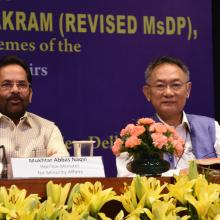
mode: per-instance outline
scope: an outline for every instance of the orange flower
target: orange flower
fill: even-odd
[[[125,147],[130,148],[132,148],[136,146],[141,144],[141,140],[135,136],[131,136],[126,140],[125,145]]]
[[[174,134],[177,134],[175,128],[165,124],[163,125],[166,126],[168,132],[170,132]]]
[[[127,135],[134,136],[138,136],[144,133],[145,131],[145,129],[143,125],[140,125],[128,124],[125,129],[122,129],[120,133],[121,138],[122,137]]]
[[[178,138],[180,139],[175,140],[172,142],[174,146],[174,154],[179,157],[181,157],[184,151],[184,142],[182,138]]]
[[[122,137],[126,135],[131,135],[131,132],[135,126],[134,124],[128,124],[125,128],[121,130],[120,135]]]
[[[136,124],[128,124],[125,128],[121,130],[120,134],[121,138],[116,139],[112,148],[113,153],[117,156],[122,152],[128,152],[130,157],[131,156],[140,149],[141,151],[145,151],[151,154],[151,153],[166,152],[173,154],[177,156],[181,156],[184,150],[184,142],[182,138],[178,134],[174,128],[162,123],[156,123],[153,119],[149,118],[142,118],[138,120]]]
[[[149,118],[140,118],[137,123],[141,125],[149,125],[155,123],[155,121],[153,119]]]
[[[161,133],[152,133],[151,136],[153,140],[153,144],[156,145],[154,146],[160,149],[162,149],[164,145],[165,146],[167,144],[168,140],[168,138],[164,135]]]
[[[138,136],[144,133],[145,131],[145,130],[144,126],[140,125],[136,125],[138,126],[134,126],[130,133],[132,136]]]
[[[120,147],[122,146],[123,142],[120,138],[117,138],[115,141],[113,146],[112,149],[114,155],[119,156],[120,154]]]
[[[164,133],[168,131],[167,126],[163,125],[165,124],[159,123],[153,123],[155,124],[151,124],[149,128],[149,131],[152,132]]]

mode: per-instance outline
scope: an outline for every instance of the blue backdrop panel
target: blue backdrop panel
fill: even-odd
[[[186,107],[187,112],[210,116],[214,115],[211,20],[211,4],[210,0],[198,1],[182,0],[178,1],[170,0],[164,1],[160,0],[150,1],[143,0],[137,1],[130,0],[108,1],[95,0],[91,2],[87,1],[50,1],[34,0],[30,1],[20,0],[0,0],[0,54],[16,54],[28,61],[33,75],[33,101],[29,110],[55,122],[60,127],[67,145],[71,153],[73,152],[71,140],[94,139],[96,142],[94,154],[103,156],[106,176],[115,176],[115,160],[110,148],[116,136],[122,127],[140,117],[152,115],[154,111],[146,101],[142,93],[142,87],[144,83],[144,71],[148,63],[157,56],[166,55],[176,56],[181,59],[189,66],[193,85],[191,97]]]

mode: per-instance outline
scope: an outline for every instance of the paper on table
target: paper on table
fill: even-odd
[[[172,177],[175,175],[173,174],[178,175],[179,175],[180,171],[180,169],[171,169],[166,172],[162,173],[162,175],[160,176],[165,177]]]

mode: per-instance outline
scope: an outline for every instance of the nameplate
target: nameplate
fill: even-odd
[[[11,162],[12,168],[13,178],[46,178],[51,177],[55,178],[64,177],[105,177],[104,168],[101,156],[96,156],[92,157],[54,157],[32,158],[11,158]]]

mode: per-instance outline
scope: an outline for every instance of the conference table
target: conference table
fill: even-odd
[[[118,177],[100,178],[95,177],[97,178],[41,178],[19,179],[0,179],[0,186],[4,186],[9,189],[11,185],[15,185],[21,189],[26,189],[28,194],[38,194],[42,199],[46,198],[46,184],[51,180],[55,183],[64,185],[66,183],[71,183],[73,187],[76,183],[83,183],[88,181],[92,183],[95,183],[96,181],[100,181],[105,189],[112,187],[119,196],[124,190],[124,183],[130,184],[133,178],[129,177],[117,178]],[[162,182],[160,183],[166,182],[170,183],[174,182],[172,177],[155,177],[157,178]]]
[[[4,186],[9,189],[11,185],[16,185],[18,188],[27,190],[27,194],[38,194],[42,199],[42,200],[46,199],[46,185],[49,181],[53,181],[53,183],[61,184],[63,185],[67,183],[71,183],[73,187],[76,183],[84,183],[88,181],[94,184],[97,180],[98,181],[102,183],[104,189],[110,188],[112,187],[118,195],[122,194],[124,191],[124,183],[127,183],[128,185],[132,182],[133,178],[129,177],[118,178],[116,177],[103,178],[99,178],[95,177],[97,178],[41,178],[19,179],[0,179],[0,186]],[[108,217],[114,218],[118,212],[122,209],[123,209],[122,204],[117,201],[111,201],[106,206],[104,205],[102,209],[103,213],[104,211]],[[173,183],[173,178],[171,177],[155,177],[158,179],[163,183],[165,182],[169,183]]]

